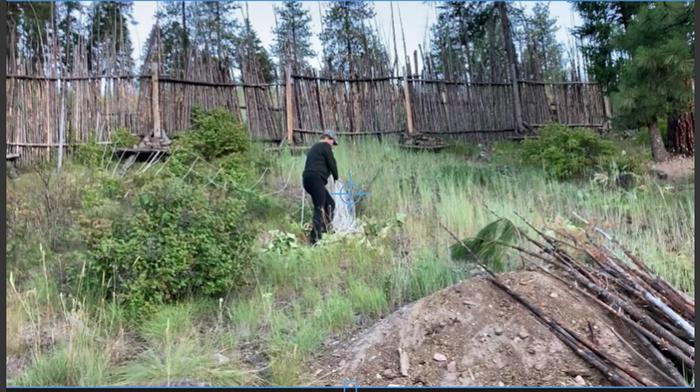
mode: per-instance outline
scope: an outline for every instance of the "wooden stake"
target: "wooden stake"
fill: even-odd
[[[413,135],[415,132],[413,124],[413,119],[411,106],[410,93],[408,83],[408,69],[404,67],[404,81],[403,85],[405,101],[405,105],[407,121],[407,126],[409,135]]]
[[[292,95],[291,65],[287,64],[285,69],[286,75],[286,86],[285,90],[286,102],[286,120],[287,138],[289,145],[293,145],[293,118]]]
[[[161,124],[160,117],[159,101],[158,78],[158,63],[155,62],[151,64],[152,78],[152,104],[153,126],[153,133],[154,137],[158,139],[162,138]]]
[[[496,2],[499,10],[504,38],[504,42],[509,60],[512,87],[513,91],[512,92],[514,107],[515,126],[516,132],[520,133],[523,124],[522,109],[522,104],[520,98],[516,65],[516,60],[510,24],[506,11],[506,7],[504,2]]]

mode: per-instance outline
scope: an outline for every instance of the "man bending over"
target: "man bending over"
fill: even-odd
[[[312,223],[313,225],[310,237],[311,243],[314,244],[321,239],[323,233],[327,231],[328,226],[333,217],[335,207],[335,203],[332,197],[326,189],[327,179],[331,174],[336,182],[338,179],[338,173],[335,159],[333,154],[332,149],[337,143],[334,130],[326,130],[322,135],[319,142],[312,146],[308,152],[304,171],[303,172],[303,186],[306,192],[310,194],[314,206]]]

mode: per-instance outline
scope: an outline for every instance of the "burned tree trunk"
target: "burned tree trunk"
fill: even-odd
[[[689,111],[671,116],[668,120],[668,131],[666,143],[671,153],[692,156],[694,155],[694,116],[692,108]]]

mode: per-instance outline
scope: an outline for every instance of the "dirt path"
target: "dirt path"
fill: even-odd
[[[307,374],[314,375],[308,382],[318,385],[342,385],[345,380],[355,380],[357,385],[380,386],[398,385],[405,386],[484,386],[509,385],[514,386],[611,385],[604,376],[585,362],[541,324],[524,308],[483,278],[474,278],[438,292],[400,309],[366,330],[361,331],[342,343],[328,343],[322,353],[312,360]],[[562,283],[538,272],[523,271],[502,275],[504,282],[546,313],[593,342],[612,356],[659,384],[664,384],[659,376],[620,341],[620,335],[644,356],[651,357],[620,324],[613,321],[596,305],[574,293]],[[408,370],[402,375],[399,348],[404,352],[404,366]]]

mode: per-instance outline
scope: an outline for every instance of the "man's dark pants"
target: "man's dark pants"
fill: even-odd
[[[313,225],[310,238],[312,243],[315,243],[322,238],[322,233],[326,232],[329,223],[332,219],[335,207],[335,202],[325,187],[326,182],[320,175],[314,174],[308,174],[303,176],[303,186],[306,192],[310,194],[314,206],[312,222]]]

